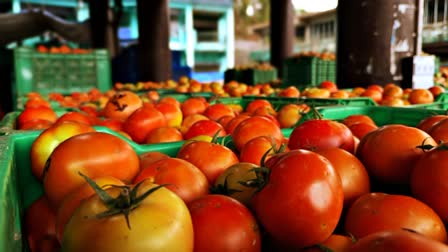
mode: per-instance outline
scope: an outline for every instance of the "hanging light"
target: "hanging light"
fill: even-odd
[[[246,11],[246,15],[251,17],[253,16],[255,11],[254,12],[254,8],[252,4],[251,4],[247,6]]]

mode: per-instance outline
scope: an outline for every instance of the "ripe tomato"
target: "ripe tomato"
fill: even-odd
[[[257,99],[248,103],[245,109],[245,112],[252,113],[254,113],[257,109],[261,107],[265,107],[273,109],[273,107],[271,103],[267,100],[263,99]]]
[[[226,136],[227,134],[224,128],[220,124],[215,121],[209,120],[200,120],[191,125],[189,129],[184,135],[184,139],[186,139],[187,140],[200,135],[207,135],[212,137],[216,134],[218,133],[218,136],[223,137],[221,136]]]
[[[448,252],[448,246],[440,242],[412,232],[403,230],[389,230],[391,231],[376,232],[364,237],[359,240],[350,248],[349,252],[395,252],[399,251],[414,252]]]
[[[173,97],[169,96],[164,96],[166,97],[161,98],[158,103],[167,103],[177,106],[175,107],[180,107],[181,105],[181,104],[178,100]]]
[[[170,103],[160,103],[155,105],[155,108],[158,110],[164,115],[166,122],[168,126],[173,127],[179,128],[181,126],[183,118],[183,115],[181,110],[180,107]]]
[[[17,118],[18,128],[19,129],[28,121],[36,119],[42,119],[47,120],[54,123],[57,119],[57,116],[54,110],[50,108],[46,107],[35,107],[31,108],[27,108],[22,111]]]
[[[58,207],[66,195],[85,183],[84,179],[77,173],[81,172],[93,179],[99,177],[108,176],[112,176],[125,182],[131,181],[137,174],[139,170],[139,159],[137,154],[128,143],[119,137],[107,133],[97,132],[90,132],[71,137],[60,144],[54,149],[50,156],[43,179],[45,192],[49,199],[50,203],[53,207]]]
[[[135,112],[130,115],[123,125],[123,131],[129,134],[135,142],[140,144],[144,143],[148,133],[157,128],[167,126],[166,120],[163,114],[158,110],[152,107],[145,106],[136,110]]]
[[[268,150],[270,154],[266,157],[266,161],[270,155],[274,154],[277,149],[281,148],[277,144],[275,140],[267,136],[260,136],[255,138],[254,138],[247,142],[242,148],[240,152],[240,162],[248,162],[260,166],[262,158]]]
[[[50,127],[54,124],[54,122],[44,119],[31,119],[22,124],[22,125],[20,128],[20,130],[42,130],[46,129]]]
[[[361,139],[357,149],[356,155],[364,165],[370,174],[375,177],[381,182],[392,184],[408,184],[413,164],[422,156],[423,151],[416,147],[424,143],[433,145],[437,144],[432,137],[425,132],[419,129],[402,125],[395,124],[383,126],[367,134]]]
[[[361,139],[368,133],[377,129],[378,127],[378,126],[370,124],[364,123],[357,123],[349,126],[349,128],[353,135],[359,139]]]
[[[194,231],[194,251],[199,252],[207,252],[211,251],[218,252],[231,252],[238,251],[257,252],[261,251],[261,241],[260,230],[256,220],[250,211],[242,204],[236,200],[224,195],[206,195],[190,203],[188,206],[192,219]]]
[[[232,108],[224,104],[220,103],[216,103],[207,107],[203,114],[204,115],[210,119],[214,121],[216,121],[222,117],[227,115],[234,116],[235,116],[235,113]]]
[[[229,116],[224,116],[219,119],[218,119],[217,123],[218,123],[225,129],[228,123],[236,117],[231,116],[227,115]]]
[[[448,119],[443,119],[433,124],[428,130],[428,134],[437,142],[448,142]]]
[[[436,123],[444,119],[448,118],[448,115],[432,115],[434,116],[430,116],[423,119],[416,125],[416,128],[418,128],[428,133],[430,128]]]
[[[183,137],[179,130],[173,127],[166,126],[164,127],[157,128],[149,132],[147,136],[146,137],[145,143],[149,144],[154,143],[172,142],[181,141],[183,140]]]
[[[288,104],[280,108],[280,109],[276,117],[279,123],[281,128],[289,128],[295,126],[302,116],[302,113],[306,111],[308,109],[307,106],[305,106],[294,104]]]
[[[150,152],[145,152],[139,155],[140,165],[140,170],[142,170],[154,162],[165,158],[169,158],[170,156],[161,152],[155,151],[148,151]]]
[[[280,146],[284,138],[279,126],[270,120],[265,117],[259,116],[254,116],[239,123],[239,124],[234,130],[231,135],[235,146],[237,150],[241,150],[244,145],[249,141],[259,136],[268,136],[275,140],[276,146]]]
[[[194,98],[189,98],[182,103],[181,105],[181,109],[184,117],[195,114],[201,114],[204,112],[208,105],[206,102],[201,99],[193,97]]]
[[[47,198],[45,196],[41,196],[40,198],[33,202],[29,208],[25,210],[24,222],[24,226],[27,240],[29,247],[31,251],[39,251],[40,244],[47,236],[56,236],[56,215],[54,211],[50,208]]]
[[[104,119],[97,120],[96,123],[97,126],[103,126],[115,131],[122,131],[123,122],[119,120],[115,119],[104,118]]]
[[[316,152],[329,160],[339,175],[341,179],[344,193],[344,207],[349,207],[357,198],[366,193],[370,193],[370,184],[369,177],[367,171],[364,166],[359,160],[356,156],[340,148],[330,148],[332,149],[317,150]]]
[[[349,127],[354,124],[360,123],[364,123],[376,126],[376,124],[373,120],[372,118],[367,115],[361,114],[356,114],[348,116],[342,120],[342,123]]]
[[[443,144],[436,148],[424,153],[421,158],[417,160],[413,168],[411,178],[411,187],[413,195],[431,207],[441,217],[444,222],[448,222],[448,206],[444,203],[443,196],[448,190],[446,183],[446,179],[448,178],[448,151],[444,148],[448,147],[447,144]]]
[[[177,195],[168,189],[161,187],[142,200],[136,208],[136,199],[157,186],[146,180],[141,186],[126,189],[114,188],[107,189],[106,193],[115,200],[114,206],[118,213],[101,218],[96,216],[109,210],[102,200],[96,195],[83,201],[67,224],[65,229],[61,251],[67,252],[94,251],[120,252],[124,251],[131,252],[144,252],[149,251],[160,252],[165,251],[192,252],[194,239],[192,222],[187,206]],[[123,211],[129,211],[127,219]]]
[[[55,123],[59,123],[65,121],[74,121],[82,123],[89,125],[92,125],[93,123],[93,119],[91,118],[86,114],[81,112],[71,111],[72,112],[67,112],[65,113],[57,119]]]
[[[445,88],[439,85],[435,85],[437,86],[433,86],[427,89],[433,94],[434,98],[436,98],[441,94],[445,92]]]
[[[107,102],[105,106],[102,111],[102,116],[109,118],[124,121],[135,111],[139,108],[143,106],[143,102],[138,95],[130,91],[121,91],[114,94]]]
[[[31,167],[33,175],[41,182],[44,170],[47,160],[55,148],[61,143],[72,136],[84,133],[90,132],[94,132],[96,130],[89,125],[81,123],[75,122],[67,121],[61,123],[52,125],[52,126],[40,133],[38,137],[34,141],[31,146],[30,153]]]
[[[210,184],[214,184],[216,178],[230,166],[239,162],[238,158],[234,152],[225,146],[214,143],[203,141],[194,141],[182,146],[177,155],[177,157],[185,160],[190,162],[199,168],[206,176]]]
[[[279,97],[283,97],[298,98],[300,96],[300,92],[298,88],[294,86],[290,86],[281,90],[278,94]]]
[[[73,214],[76,209],[84,199],[88,198],[96,193],[89,184],[85,184],[66,196],[62,202],[60,207],[56,210],[56,236],[58,241],[62,242],[63,235],[65,226]],[[116,185],[121,186],[125,184],[121,181],[113,177],[100,177],[93,180],[99,186],[104,189],[110,188],[112,185]]]
[[[362,93],[359,95],[362,97],[368,97],[372,98],[373,101],[379,104],[382,99],[382,93],[379,91],[375,89],[367,89]]]
[[[434,102],[434,97],[432,93],[429,90],[425,89],[413,89],[409,95],[408,99],[411,104],[425,104]]]
[[[240,123],[246,119],[250,118],[251,116],[243,114],[240,114],[238,115],[228,122],[228,123],[225,127],[225,129],[228,134],[232,134],[235,129],[239,124]]]
[[[345,231],[350,233],[356,237],[361,238],[365,236],[380,231],[397,230],[404,228],[412,230],[428,237],[429,238],[443,242],[447,241],[447,235],[445,227],[441,219],[430,207],[418,200],[409,196],[380,193],[370,193],[362,196],[353,203],[346,214],[345,225]]]
[[[328,81],[324,81],[319,84],[319,88],[323,88],[327,89],[331,92],[333,92],[338,91],[338,87],[337,87],[336,83],[326,80]]]
[[[324,119],[312,119],[305,122],[295,128],[294,129],[290,136],[288,146],[291,150],[296,149],[301,149],[316,150],[332,148],[341,148],[353,153],[354,149],[354,142],[353,135],[349,128],[345,125],[336,121]]]
[[[196,166],[189,162],[178,158],[171,158],[171,157],[156,161],[149,165],[138,174],[134,181],[135,184],[147,179],[156,184],[167,184],[166,188],[171,190],[187,203],[191,202],[191,201],[204,195],[208,194],[209,184],[206,177]]]
[[[194,114],[185,117],[180,128],[181,133],[184,135],[195,122],[202,120],[210,120],[210,119],[203,115],[199,114]]]
[[[41,97],[31,97],[33,98],[29,98],[25,103],[24,108],[31,108],[44,107],[51,108],[51,104],[48,101]]]
[[[250,200],[252,196],[255,192],[257,188],[245,186],[240,183],[245,182],[256,178],[255,168],[259,168],[255,164],[244,162],[239,162],[227,168],[224,172],[220,174],[216,180],[214,185],[214,189],[217,193],[226,195],[231,197],[237,200],[247,206],[249,206]]]
[[[323,242],[319,244],[303,250],[302,252],[324,252],[328,251],[328,249],[332,251],[333,252],[348,252],[351,247],[353,246],[354,242],[352,238],[347,236],[335,234],[332,234],[328,239]]]
[[[329,160],[316,153],[307,150],[299,149],[282,154],[272,166],[266,184],[252,199],[251,204],[257,218],[270,236],[281,245],[297,249],[302,248],[323,242],[332,234],[340,218],[343,206],[343,190],[341,180]]]

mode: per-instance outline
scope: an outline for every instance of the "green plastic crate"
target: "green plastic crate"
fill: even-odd
[[[320,107],[316,110],[321,114],[324,119],[328,119],[340,121],[349,116],[357,114],[367,115],[373,119],[378,126],[389,124],[401,124],[409,126],[416,126],[420,121],[429,116],[436,115],[446,114],[447,110],[437,109],[415,108],[398,107],[376,106],[342,106],[338,107],[334,106],[335,107]],[[299,124],[313,117],[313,112],[311,111],[303,116],[300,121]]]
[[[104,92],[112,88],[110,58],[107,50],[93,50],[92,53],[84,54],[63,54],[41,53],[31,48],[19,47],[14,50],[15,78],[15,82],[12,89],[14,100],[20,97],[24,97],[28,92],[37,92],[45,95],[55,91],[64,94],[68,94],[74,92],[84,92],[88,91],[92,88],[97,88],[101,91]]]
[[[275,80],[277,80],[278,76],[277,69],[272,69],[267,70],[255,69],[246,69],[242,70],[234,69],[229,69],[225,71],[225,84],[231,81],[235,81],[243,83],[250,85],[261,84],[269,83]]]
[[[316,86],[322,82],[328,80],[335,82],[336,80],[336,68],[335,61],[329,60],[324,60],[317,57],[300,57],[296,58],[289,58],[284,61],[283,66],[283,85],[284,87],[293,85],[298,87],[301,89],[312,86]]]

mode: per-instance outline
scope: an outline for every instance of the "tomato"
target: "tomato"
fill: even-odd
[[[345,90],[339,90],[337,91],[331,92],[330,97],[333,98],[339,98],[343,99],[350,98],[350,92]]]
[[[210,120],[210,119],[203,115],[199,114],[194,114],[185,117],[180,128],[181,133],[184,135],[195,122],[202,120]]]
[[[138,95],[130,91],[121,91],[114,94],[108,101],[102,111],[102,115],[108,118],[124,121],[136,110],[143,106],[143,102]]]
[[[342,123],[349,127],[354,124],[360,123],[364,123],[376,126],[376,124],[370,116],[362,114],[355,114],[348,116],[342,120]]]
[[[448,142],[448,121],[447,119],[443,119],[433,124],[428,130],[428,134],[437,142]]]
[[[179,130],[175,128],[167,126],[163,127],[157,128],[149,132],[147,136],[146,137],[145,143],[151,144],[152,143],[174,142],[183,140],[183,137]]]
[[[75,122],[66,121],[61,123],[52,125],[52,126],[40,133],[38,137],[34,141],[31,146],[30,153],[31,167],[33,175],[38,179],[42,180],[44,169],[46,163],[48,158],[56,147],[61,143],[72,136],[84,133],[90,132],[94,132],[96,130],[89,125],[81,123]]]
[[[241,162],[233,165],[227,168],[224,172],[220,174],[216,180],[214,185],[214,189],[217,193],[226,195],[231,197],[237,200],[247,206],[249,206],[250,200],[252,196],[255,192],[257,188],[253,187],[244,186],[239,182],[246,182],[256,178],[256,174],[254,169],[258,167],[257,165],[251,163],[245,162]]]
[[[353,246],[354,242],[352,238],[347,236],[335,234],[332,234],[328,239],[323,242],[319,244],[303,250],[303,252],[327,252],[329,248],[332,252],[348,252],[351,247]]]
[[[240,114],[238,115],[228,122],[228,123],[225,127],[225,129],[228,134],[232,134],[235,129],[239,124],[240,123],[246,119],[250,118],[251,116],[243,114]]]
[[[27,121],[21,125],[20,130],[42,130],[46,129],[50,127],[54,124],[54,122],[44,119],[32,119]]]
[[[97,132],[91,132],[73,136],[61,143],[54,149],[49,158],[43,180],[45,192],[52,206],[58,207],[66,195],[73,191],[78,187],[85,183],[84,179],[77,173],[81,172],[93,179],[105,176],[112,176],[125,182],[129,182],[135,177],[139,170],[139,157],[129,144],[124,140],[119,137],[107,133]]]
[[[443,144],[438,147],[428,152],[425,152],[420,159],[418,159],[414,165],[411,177],[411,188],[413,195],[431,207],[442,219],[446,224],[448,221],[448,206],[444,203],[443,196],[448,190],[446,183],[446,179],[448,178],[448,151],[443,148],[447,148],[447,144]]]
[[[214,121],[216,121],[222,117],[225,116],[229,115],[231,116],[235,116],[235,113],[232,108],[224,104],[220,103],[216,103],[207,107],[203,114],[204,115],[210,119]]]
[[[157,185],[145,180],[139,187],[125,188],[112,188],[105,190],[114,200],[114,208],[118,213],[101,218],[96,216],[109,210],[98,195],[88,198],[81,203],[66,226],[63,239],[61,251],[68,252],[92,251],[103,252],[130,252],[165,251],[192,252],[194,239],[192,222],[187,206],[175,193],[166,188],[162,187],[151,193],[137,205],[136,199],[150,190],[154,190]],[[125,211],[129,211],[126,219]]]
[[[82,123],[89,125],[92,125],[93,123],[93,119],[91,118],[86,114],[81,112],[71,111],[72,112],[67,112],[65,113],[57,119],[55,123],[59,123],[63,121],[74,121]]]
[[[227,134],[224,128],[220,124],[215,121],[209,120],[200,120],[191,125],[190,127],[186,133],[185,133],[183,138],[187,140],[200,135],[207,135],[212,137],[216,134],[221,137],[227,135]]]
[[[310,87],[312,88],[307,88],[302,91],[302,95],[303,97],[312,98],[329,98],[331,93],[329,89],[324,88]]]
[[[408,184],[413,164],[422,156],[423,151],[416,147],[420,145],[425,141],[426,144],[436,145],[436,143],[432,137],[422,130],[412,127],[397,124],[393,124],[380,127],[376,130],[370,132],[361,139],[357,149],[356,155],[361,161],[371,175],[375,177],[381,182],[389,184]]]
[[[224,195],[206,195],[188,204],[189,212],[190,210],[194,231],[194,252],[206,252],[210,251],[219,252],[231,252],[238,251],[257,252],[261,251],[261,241],[260,230],[255,218],[249,210],[242,204],[236,200]]]
[[[346,214],[345,225],[345,230],[356,237],[361,238],[365,236],[380,231],[397,230],[404,228],[412,230],[428,237],[429,238],[443,242],[447,241],[447,235],[445,227],[441,219],[430,207],[418,200],[409,196],[379,193],[370,193],[362,196],[353,203]]]
[[[238,158],[234,152],[225,146],[214,143],[203,141],[194,141],[182,146],[177,155],[177,158],[180,158],[190,162],[199,168],[206,176],[210,184],[214,184],[216,178],[230,166],[239,162]]]
[[[328,81],[324,81],[319,84],[319,88],[323,88],[327,89],[331,92],[333,92],[338,91],[338,87],[337,87],[336,83],[326,80]]]
[[[40,198],[33,202],[29,208],[25,210],[24,221],[24,226],[27,240],[29,247],[31,251],[39,251],[38,249],[42,240],[49,236],[54,236],[56,233],[56,216],[54,211],[50,207],[47,199],[45,196],[41,196]]]
[[[434,98],[438,98],[437,97],[445,92],[445,88],[439,85],[435,85],[437,86],[433,86],[427,89],[433,94]]]
[[[103,126],[115,131],[117,131],[117,132],[122,130],[123,122],[119,120],[116,119],[104,118],[105,119],[97,120],[96,125],[99,126]]]
[[[62,242],[63,235],[65,226],[66,225],[76,209],[84,199],[88,198],[96,193],[89,184],[85,184],[74,191],[66,196],[62,202],[60,207],[56,210],[56,236],[59,242]],[[125,184],[121,181],[113,177],[99,177],[93,181],[99,186],[104,189],[110,188],[112,185],[116,185],[121,186]]]
[[[166,103],[174,105],[177,107],[180,107],[181,105],[181,104],[178,100],[173,97],[169,96],[168,96],[161,98],[158,103]]]
[[[247,142],[242,148],[240,152],[240,162],[248,162],[260,166],[261,164],[261,160],[265,153],[269,151],[269,155],[267,156],[266,160],[277,150],[281,147],[277,145],[275,140],[267,136],[261,136],[254,138]]]
[[[155,105],[155,108],[161,112],[164,116],[166,120],[167,125],[171,127],[175,127],[179,128],[181,126],[183,118],[183,115],[181,110],[180,107],[170,103],[160,103]]]
[[[403,230],[389,230],[391,231],[376,232],[362,238],[353,245],[348,252],[395,252],[399,251],[414,252],[448,252],[448,246],[440,242],[412,232]]]
[[[130,115],[123,125],[123,131],[129,134],[135,142],[140,144],[144,143],[148,133],[157,128],[166,126],[167,124],[166,120],[163,114],[158,110],[154,108],[145,106],[136,110],[135,112]]]
[[[432,115],[434,116],[430,116],[423,119],[416,125],[416,128],[418,128],[428,133],[430,128],[436,123],[444,119],[448,118],[448,115]]]
[[[382,93],[379,91],[375,89],[367,89],[362,93],[359,95],[362,97],[370,97],[374,102],[379,103],[382,99]]]
[[[34,251],[31,252],[59,252],[60,250],[60,244],[58,240],[57,240],[55,236],[51,235],[52,236],[47,236],[42,239],[38,244],[38,248]]]
[[[354,142],[353,135],[349,128],[345,125],[336,121],[324,119],[312,119],[304,122],[295,128],[290,135],[288,146],[291,150],[296,149],[301,149],[316,150],[332,148],[336,147],[344,149],[352,153],[354,150]]]
[[[251,204],[257,218],[270,236],[282,246],[289,247],[295,249],[302,248],[323,242],[332,234],[340,218],[343,206],[343,190],[341,180],[329,160],[316,153],[307,150],[299,149],[282,154],[270,168],[270,173],[265,180],[266,185],[252,197]]]
[[[219,119],[218,119],[217,123],[218,123],[225,129],[228,123],[235,118],[235,117],[228,115],[226,116],[224,116]]]
[[[28,121],[36,119],[42,119],[47,120],[54,123],[57,119],[57,116],[53,109],[46,107],[38,107],[34,108],[27,108],[22,111],[17,118],[18,129],[22,129],[20,128]]]
[[[339,175],[341,179],[344,193],[344,207],[348,207],[359,197],[366,193],[370,193],[370,183],[368,174],[363,164],[359,160],[356,156],[342,149],[338,148],[330,148],[332,149],[317,150],[316,152],[329,160]]]
[[[237,150],[241,150],[244,145],[249,141],[259,136],[268,136],[272,138],[276,142],[276,146],[280,146],[284,137],[280,129],[280,127],[270,120],[265,117],[259,116],[254,116],[239,123],[239,124],[234,130],[231,135],[235,146]]]
[[[422,104],[433,103],[434,101],[434,97],[430,90],[424,89],[413,89],[409,95],[408,99],[411,104]]]
[[[280,108],[280,109],[277,115],[277,119],[281,128],[289,128],[295,126],[297,123],[301,118],[303,113],[309,108],[306,106],[294,104],[288,104]]]
[[[264,99],[257,99],[248,103],[245,109],[245,111],[249,113],[253,113],[259,108],[265,107],[273,109],[272,105],[268,100]]]
[[[41,97],[35,97],[28,99],[25,103],[24,108],[33,108],[44,107],[51,108],[51,107],[50,103]]]
[[[135,184],[144,180],[148,179],[154,183],[159,184],[167,184],[166,188],[171,190],[187,203],[191,202],[191,201],[204,195],[208,194],[209,184],[206,177],[196,166],[189,162],[181,159],[171,157],[156,161],[146,167],[140,172],[134,180]]]
[[[281,90],[278,94],[279,97],[283,97],[298,98],[300,96],[300,92],[298,88],[294,86],[290,86]]]
[[[150,152],[145,152],[139,155],[140,165],[140,170],[142,170],[154,162],[165,158],[169,158],[170,156],[158,151],[148,151]]]
[[[349,128],[353,135],[359,139],[361,139],[368,133],[377,129],[378,127],[378,126],[366,123],[357,123],[349,126]]]
[[[401,98],[403,95],[403,90],[400,86],[394,85],[396,86],[389,86],[384,88],[383,97],[383,99],[397,98]]]
[[[193,97],[194,98],[189,98],[182,103],[181,105],[181,109],[184,117],[195,114],[202,114],[205,110],[207,108],[208,104],[201,99]]]

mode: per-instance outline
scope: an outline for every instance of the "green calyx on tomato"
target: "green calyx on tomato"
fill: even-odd
[[[156,191],[162,187],[166,186],[166,184],[159,185],[150,189],[143,194],[137,197],[137,192],[139,188],[145,180],[144,180],[137,184],[131,189],[131,187],[127,185],[122,186],[114,185],[110,185],[121,189],[120,194],[115,198],[111,197],[108,193],[97,184],[93,180],[81,173],[79,173],[87,182],[93,189],[98,196],[108,209],[108,210],[98,214],[94,217],[99,219],[109,217],[114,215],[123,214],[126,220],[127,225],[130,230],[131,228],[129,220],[129,215],[131,211],[139,206],[141,202],[151,194]]]
[[[235,193],[242,192],[242,190],[234,189],[230,188],[229,186],[228,179],[231,174],[229,174],[225,179],[223,184],[217,184],[216,186],[212,186],[209,191],[213,194],[220,194],[229,196]],[[239,182],[240,184],[242,183],[240,182]]]
[[[425,143],[427,139],[425,139],[421,145],[415,147],[424,151],[422,152],[426,152],[434,149],[441,150],[448,150],[448,143],[445,143],[442,141],[441,140],[437,146],[434,146],[430,144],[425,144]]]

